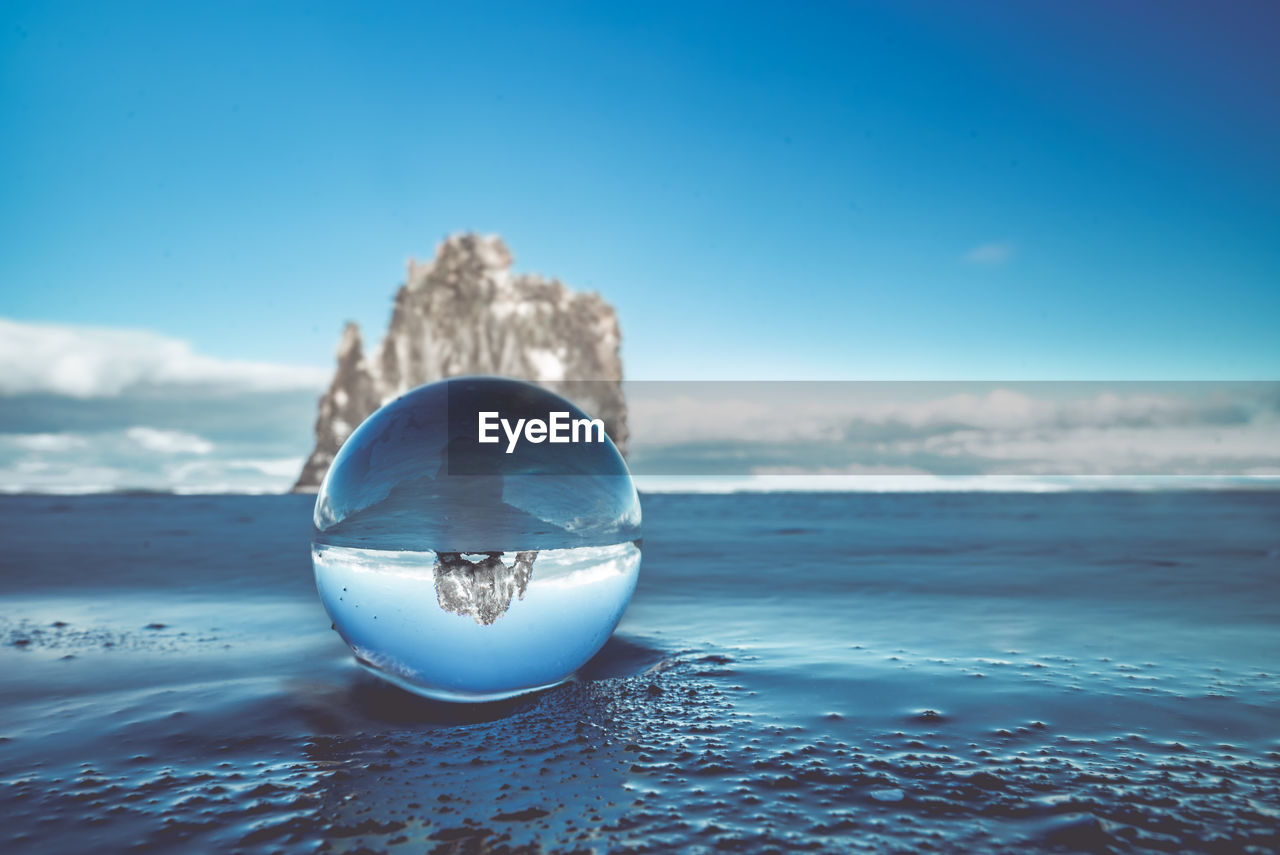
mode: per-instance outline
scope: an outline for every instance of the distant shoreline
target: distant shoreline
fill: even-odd
[[[880,478],[868,477],[863,485],[850,484],[848,476],[803,476],[793,484],[777,483],[782,476],[772,476],[767,483],[745,478],[726,479],[722,482],[703,478],[685,484],[677,476],[645,484],[643,478],[638,479],[637,490],[642,495],[819,494],[886,495],[988,494],[1029,495],[1106,493],[1110,494],[1197,493],[1280,493],[1280,477],[1266,476],[1211,478],[1200,476],[1150,476],[1139,478],[1116,476],[1077,476],[1069,478],[1039,479],[1023,476],[965,476],[949,479],[938,476],[895,476],[891,484]],[[41,491],[0,489],[0,497],[16,498],[145,497],[273,496],[316,495],[318,488],[275,490],[225,490],[134,488],[100,489],[91,487]]]

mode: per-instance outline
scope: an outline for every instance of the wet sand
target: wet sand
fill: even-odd
[[[645,497],[645,554],[639,591],[617,635],[575,682],[536,696],[476,707],[426,702],[364,674],[326,622],[310,577],[306,497],[14,497],[1,499],[0,616],[0,796],[3,848],[19,852],[146,851],[1009,851],[1277,851],[1280,847],[1280,676],[1280,495],[1230,493],[1025,496],[658,495]]]

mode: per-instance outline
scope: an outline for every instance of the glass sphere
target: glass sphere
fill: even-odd
[[[569,677],[605,644],[635,591],[640,561],[640,504],[628,468],[611,440],[576,405],[538,386],[503,378],[469,377],[440,381],[413,390],[377,410],[352,433],[336,456],[320,488],[315,507],[312,552],[317,589],[334,626],[365,668],[415,693],[442,700],[486,702],[548,687]]]

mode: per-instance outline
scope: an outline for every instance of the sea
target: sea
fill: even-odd
[[[638,588],[613,638],[570,682],[536,694],[480,705],[424,700],[366,672],[333,630],[317,595],[310,557],[311,497],[135,494],[0,497],[0,850],[7,852],[656,852],[1280,852],[1280,493],[1260,491],[1086,491],[1051,493],[814,493],[646,494]]]

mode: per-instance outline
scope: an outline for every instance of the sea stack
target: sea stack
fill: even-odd
[[[621,385],[620,330],[615,310],[596,293],[575,293],[558,280],[511,272],[513,257],[500,237],[463,234],[448,237],[440,245],[433,260],[423,265],[410,259],[405,283],[397,292],[390,324],[377,352],[366,357],[358,325],[348,322],[339,342],[334,379],[320,400],[315,428],[316,442],[293,489],[302,492],[316,491],[341,445],[356,427],[382,404],[419,385],[452,376],[484,373],[531,381],[568,398],[593,417],[601,419],[612,441],[625,453],[627,436],[627,413]]]

